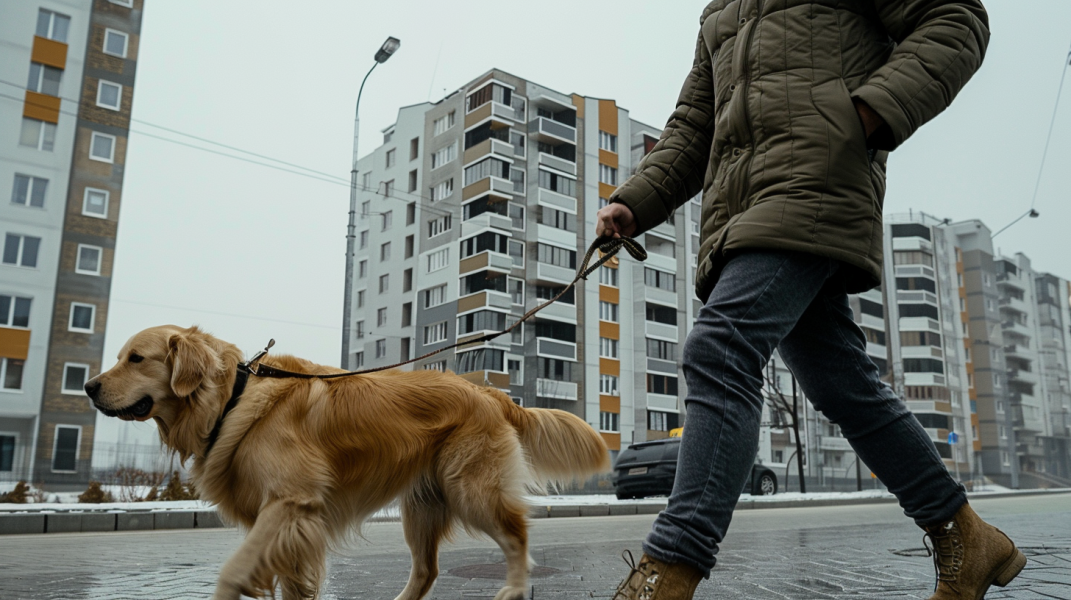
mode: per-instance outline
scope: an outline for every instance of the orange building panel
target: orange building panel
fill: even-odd
[[[65,69],[68,50],[68,45],[45,38],[35,36],[31,57],[31,61],[60,69]]]
[[[604,395],[599,395],[600,403],[600,412],[620,413],[620,397]]]
[[[619,168],[619,158],[618,154],[606,150],[600,149],[599,152],[599,163],[608,166],[615,168]]]
[[[600,374],[620,376],[620,361],[614,359],[600,358]]]
[[[19,360],[23,360],[27,359],[30,340],[30,330],[0,327],[0,357]]]
[[[55,124],[58,123],[61,103],[61,99],[57,97],[42,94],[27,90],[25,96],[23,117],[35,119]]]
[[[618,340],[620,339],[620,324],[604,321],[600,321],[599,325],[600,333],[600,337]]]
[[[617,189],[616,186],[611,185],[600,182],[599,185],[599,193],[601,198],[605,198],[609,199],[613,193]]]
[[[599,285],[599,300],[605,302],[616,304],[620,304],[620,292],[619,288],[609,287],[611,286]]]
[[[615,101],[611,100],[599,100],[599,129],[615,136],[618,136],[618,109]]]
[[[621,446],[620,437],[621,437],[619,433],[613,433],[599,432],[609,450],[620,450]]]

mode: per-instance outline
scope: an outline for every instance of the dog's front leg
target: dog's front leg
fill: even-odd
[[[273,500],[264,506],[238,551],[227,561],[221,572],[213,600],[238,600],[242,594],[253,597],[261,597],[272,594],[277,580],[284,582],[284,593],[301,598],[316,597],[323,574],[327,539],[320,505],[311,502],[298,500]]]

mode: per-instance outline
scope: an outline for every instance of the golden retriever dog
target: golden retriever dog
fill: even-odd
[[[412,552],[412,573],[398,600],[418,600],[427,595],[438,573],[438,545],[459,526],[470,532],[486,534],[501,547],[507,562],[507,581],[494,600],[523,600],[528,583],[527,506],[523,495],[528,486],[583,477],[609,469],[609,454],[600,436],[581,419],[564,411],[520,408],[500,391],[477,386],[451,373],[390,371],[328,380],[249,378],[232,411],[224,410],[235,391],[241,350],[194,327],[160,326],[135,334],[122,348],[115,366],[86,383],[86,391],[98,411],[125,420],[155,420],[163,443],[185,460],[192,458],[191,476],[203,499],[216,504],[221,517],[248,530],[240,549],[223,565],[214,599],[237,600],[241,594],[264,598],[280,586],[285,600],[317,597],[324,574],[326,552],[378,510],[398,498],[405,539]],[[261,363],[296,372],[330,374],[342,371],[290,356],[272,356]],[[219,422],[218,438],[208,452],[209,438]]]

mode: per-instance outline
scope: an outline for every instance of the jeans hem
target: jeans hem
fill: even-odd
[[[703,579],[709,579],[714,564],[717,560],[712,558],[713,562],[710,566],[699,564],[694,560],[682,554],[670,551],[664,551],[652,545],[648,542],[643,542],[642,547],[645,554],[662,562],[668,564],[685,564],[700,570],[703,574]]]

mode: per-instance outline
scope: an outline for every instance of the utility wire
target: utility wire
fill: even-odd
[[[1071,66],[1071,50],[1069,50],[1064,66],[1061,77],[1053,113],[1041,162],[1036,182],[1031,205],[1032,210],[1035,206],[1038,193],[1053,131],[1056,119],[1065,79],[1069,66]]]
[[[327,329],[337,330],[338,326],[331,326],[270,318],[259,317],[243,314],[215,311],[205,310],[198,308],[185,307],[112,298],[110,301],[120,303],[163,308],[224,316],[233,317],[277,323],[283,323],[295,325]]]

